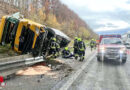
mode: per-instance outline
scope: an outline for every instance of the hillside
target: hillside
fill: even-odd
[[[8,14],[19,11],[23,14],[24,14],[25,17],[40,23],[46,25],[50,27],[56,28],[61,30],[69,36],[73,38],[76,36],[77,36],[81,37],[85,39],[89,39],[93,37],[96,38],[97,36],[89,27],[76,13],[71,10],[65,5],[60,2],[60,0],[2,0],[5,1],[6,3],[3,2],[0,2],[0,6],[4,7],[3,8],[3,10],[1,12],[4,13],[3,15]],[[0,13],[0,14],[1,16],[2,14]]]
[[[5,3],[2,1],[0,1],[0,18],[1,20],[2,16],[12,14],[19,11],[15,6],[11,5],[7,4],[9,3]]]

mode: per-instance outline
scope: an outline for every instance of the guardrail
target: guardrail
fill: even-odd
[[[0,63],[0,72],[5,71],[3,70],[8,70],[9,69],[18,67],[23,66],[27,66],[35,64],[41,62],[45,61],[44,60],[42,56],[38,57],[33,58],[35,57],[31,58],[27,58],[23,60],[11,61]]]

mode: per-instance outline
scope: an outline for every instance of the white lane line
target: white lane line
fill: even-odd
[[[72,84],[78,77],[82,72],[89,64],[92,59],[96,56],[96,53],[94,53],[93,56],[90,57],[84,64],[85,65],[82,65],[80,69],[72,75],[64,85],[60,88],[58,89],[61,90],[68,90],[69,88]]]

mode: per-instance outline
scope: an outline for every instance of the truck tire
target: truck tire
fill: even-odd
[[[123,64],[126,63],[126,59],[123,59],[122,62]]]
[[[97,57],[97,61],[101,62],[99,61],[101,61],[100,57]]]

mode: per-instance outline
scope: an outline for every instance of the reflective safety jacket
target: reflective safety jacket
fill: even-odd
[[[78,47],[79,51],[85,51],[86,47],[85,48],[85,43],[83,41],[79,41],[81,42],[78,42]]]
[[[56,48],[60,49],[60,47],[59,43],[56,43]]]
[[[70,50],[65,50],[65,48],[62,52],[62,55],[70,55]]]
[[[90,43],[90,46],[94,46],[95,44],[96,43],[92,40]]]
[[[52,49],[56,49],[56,42],[52,41],[54,42],[51,42],[50,48]]]
[[[76,38],[74,41],[74,48],[78,48],[78,40]]]

